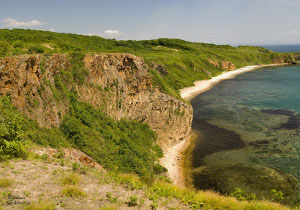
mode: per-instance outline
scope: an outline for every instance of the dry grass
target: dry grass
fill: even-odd
[[[11,186],[13,183],[13,179],[7,178],[0,178],[0,186],[1,188],[5,188]]]
[[[38,202],[33,202],[26,207],[25,209],[28,210],[52,210],[56,209],[56,205],[55,204],[51,202],[40,201]]]
[[[85,197],[87,196],[86,192],[85,192],[79,188],[75,186],[67,186],[62,190],[62,194],[69,197],[76,198],[81,197]]]
[[[81,179],[81,178],[78,174],[74,173],[67,173],[69,174],[64,174],[61,180],[64,185],[75,185],[80,183]]]
[[[223,196],[213,192],[205,191],[200,191],[196,192],[185,188],[181,188],[164,181],[157,181],[151,185],[145,184],[138,176],[131,174],[100,173],[93,169],[89,169],[86,174],[80,174],[72,172],[72,163],[62,166],[57,162],[50,163],[41,161],[17,160],[13,162],[16,168],[12,169],[8,166],[3,168],[6,172],[5,177],[0,180],[13,180],[13,185],[9,186],[8,191],[14,195],[25,196],[27,201],[31,202],[27,209],[53,209],[53,204],[56,204],[54,208],[79,209],[93,209],[97,208],[104,209],[126,209],[131,208],[150,209],[153,207],[160,209],[189,209],[193,208],[198,209],[242,209],[246,210],[255,209],[263,210],[274,209],[289,209],[279,204],[265,201],[239,201],[232,197]],[[21,170],[21,174],[14,174],[13,170],[20,170],[20,168],[25,170]],[[42,170],[43,166],[47,166],[48,170]],[[4,203],[8,195],[2,197]],[[39,173],[39,178],[32,178]],[[41,202],[45,199],[49,202]]]
[[[257,209],[270,210],[268,209],[284,210],[288,209],[288,208],[277,203],[266,201],[250,201],[252,202],[244,201],[238,201],[236,198],[232,197],[223,196],[217,193],[208,191],[200,191],[196,192],[183,188],[178,187],[173,185],[169,183],[161,182],[157,182],[151,189],[151,195],[152,199],[156,199],[160,197],[176,198],[186,205],[188,205],[193,208],[214,209]]]

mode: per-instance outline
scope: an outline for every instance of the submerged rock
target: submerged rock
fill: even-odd
[[[299,183],[297,179],[290,175],[283,173],[277,169],[259,166],[249,165],[236,165],[218,166],[206,166],[197,168],[193,171],[194,185],[198,190],[214,190],[224,194],[229,194],[233,192],[236,188],[240,188],[244,190],[247,194],[254,193],[260,198],[272,199],[271,190],[275,189],[284,193],[286,202],[290,202],[295,200],[300,196],[300,192]]]

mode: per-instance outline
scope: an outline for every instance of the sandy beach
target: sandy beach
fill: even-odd
[[[195,86],[185,88],[180,90],[181,97],[187,100],[191,100],[195,96],[208,90],[218,83],[224,80],[233,78],[237,75],[260,68],[270,66],[286,65],[284,64],[269,64],[267,65],[259,65],[247,66],[236,70],[225,72],[217,76],[207,80],[202,80],[194,82]],[[184,181],[183,172],[181,171],[182,155],[189,142],[189,139],[186,139],[181,142],[177,144],[165,151],[164,157],[160,161],[162,165],[168,169],[169,176],[175,185],[184,186]]]
[[[193,98],[195,96],[208,90],[214,86],[216,84],[224,80],[233,78],[238,75],[256,69],[269,66],[273,66],[284,65],[282,64],[269,64],[267,65],[259,65],[247,66],[236,70],[230,71],[225,72],[217,76],[207,80],[202,80],[194,82],[195,86],[185,88],[180,90],[180,94],[183,99],[189,100]]]

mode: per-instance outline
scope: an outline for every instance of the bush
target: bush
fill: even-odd
[[[2,57],[6,56],[8,51],[9,45],[7,42],[4,42],[0,41],[0,57]]]
[[[245,190],[244,192],[244,190],[240,188],[236,188],[235,191],[230,194],[232,196],[238,199],[239,200],[246,200]]]
[[[124,120],[116,121],[108,117],[98,109],[93,108],[91,105],[77,101],[77,97],[74,92],[71,102],[70,112],[64,118],[60,128],[66,136],[69,142],[93,158],[104,167],[111,170],[115,170],[121,172],[129,173],[133,172],[143,176],[166,171],[166,169],[154,162],[161,156],[161,151],[155,143],[156,141],[156,135],[147,125],[133,121]]]
[[[281,191],[275,190],[277,189],[272,189],[271,192],[273,199],[275,202],[279,202],[283,200],[284,200],[284,193]]]
[[[7,96],[0,98],[0,160],[1,160],[19,157],[26,158],[27,154],[24,144],[35,142],[42,145],[46,146],[50,146],[54,148],[59,148],[64,146],[66,147],[71,145],[67,142],[61,131],[57,128],[52,129],[39,127],[35,121],[31,120],[19,113],[19,111],[11,104],[10,97]]]
[[[44,48],[41,46],[37,44],[33,44],[35,45],[31,45],[28,50],[30,52],[28,53],[35,54],[33,53],[40,54],[41,54],[45,52]]]
[[[130,196],[128,201],[127,204],[129,207],[133,207],[138,205],[138,200],[136,196]]]
[[[23,147],[23,142],[29,139],[34,136],[34,133],[28,132],[23,124],[24,118],[16,112],[15,108],[11,105],[9,97],[0,98],[0,127],[0,159],[7,159],[17,157],[26,157],[27,153]]]

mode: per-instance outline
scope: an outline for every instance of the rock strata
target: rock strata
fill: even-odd
[[[111,117],[117,120],[123,118],[135,120],[148,124],[153,130],[157,132],[159,145],[164,149],[175,144],[188,137],[190,133],[192,118],[192,107],[188,104],[182,101],[161,92],[152,85],[151,78],[148,72],[148,66],[144,63],[143,59],[129,54],[100,54],[98,55],[86,55],[84,58],[84,64],[89,74],[85,82],[81,85],[76,84],[76,89],[78,93],[80,101],[89,103],[100,108]],[[57,92],[55,79],[62,71],[66,72],[71,71],[72,65],[66,55],[53,55],[49,56],[35,55],[25,55],[21,56],[10,57],[0,60],[0,95],[5,95],[9,94],[14,105],[27,116],[37,121],[39,125],[48,127],[55,126],[59,126],[64,116],[69,110],[68,100],[61,98],[57,99]],[[166,69],[161,72],[167,73]]]

